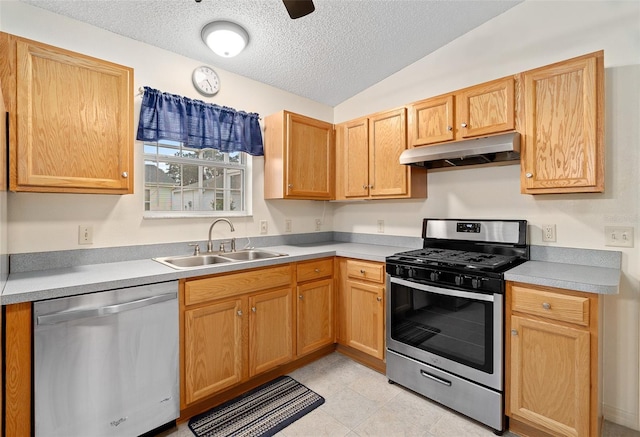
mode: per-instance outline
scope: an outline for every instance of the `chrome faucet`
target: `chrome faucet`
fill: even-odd
[[[212,230],[215,224],[221,221],[228,223],[230,227],[231,232],[235,231],[233,224],[228,219],[224,218],[219,218],[215,220],[214,220],[209,229],[208,235],[207,252],[209,253],[213,252],[213,246],[211,234],[212,234]],[[234,251],[236,250],[235,245],[235,238],[233,238],[231,244],[231,250]]]

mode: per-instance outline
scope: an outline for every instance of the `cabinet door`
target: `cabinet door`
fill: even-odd
[[[589,436],[590,376],[590,335],[588,331],[581,330],[516,316],[511,316],[511,383],[510,414],[515,418],[522,418],[545,427],[558,435],[569,436]]]
[[[408,107],[409,148],[454,140],[454,100],[453,95],[447,95],[445,96],[437,97],[414,103]]]
[[[133,192],[133,130],[132,126],[133,70],[129,68],[26,40],[17,40],[17,98],[16,102],[17,122],[17,180],[13,180],[12,188],[21,191],[42,191],[108,193],[124,194]]]
[[[298,296],[297,307],[297,355],[304,355],[326,345],[333,343],[334,339],[333,306],[333,279],[325,279],[304,284],[298,286],[297,291]]]
[[[369,194],[369,157],[368,118],[362,118],[345,124],[344,131],[342,157],[344,164],[343,168],[337,169],[342,172],[344,183],[344,196],[348,198],[366,198]]]
[[[254,295],[249,297],[250,316],[249,321],[249,376],[251,377],[292,360],[293,356],[292,288],[287,288]]]
[[[287,165],[286,180],[286,195],[296,197],[329,199],[333,196],[334,138],[332,124],[291,113],[287,113],[286,158]]]
[[[384,307],[383,303],[384,293],[384,286],[371,284],[367,284],[348,280],[346,283],[347,293],[350,300],[348,304],[348,345],[379,359],[384,359]]]
[[[370,196],[374,198],[395,197],[408,197],[409,166],[399,164],[400,154],[407,148],[406,137],[406,112],[405,107],[397,110],[376,114],[369,118],[369,170]]]
[[[456,118],[458,138],[464,138],[496,133],[515,129],[515,112],[514,77],[505,78],[471,87],[460,91],[456,95]]]
[[[523,73],[525,118],[524,153],[522,163],[522,189],[524,193],[599,192],[604,191],[603,121],[603,54],[593,54]]]
[[[184,314],[184,329],[185,403],[189,404],[242,381],[242,332],[243,316],[241,299],[233,299],[190,310],[186,310]]]

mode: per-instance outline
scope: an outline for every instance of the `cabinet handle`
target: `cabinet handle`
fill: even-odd
[[[378,302],[381,302],[382,301],[382,297],[377,296],[379,297],[376,298]]]
[[[256,307],[255,306],[251,308],[252,312],[254,312],[255,314],[256,310]]]
[[[552,309],[551,308],[551,304],[546,302],[542,303],[542,305],[543,309],[548,310]]]
[[[467,127],[467,123],[463,123],[462,122],[461,127],[466,128]]]
[[[518,331],[516,329],[512,329],[511,331],[511,335],[513,336],[517,336],[518,335]]]
[[[237,313],[238,316],[242,316],[243,314],[241,310],[238,310]]]
[[[300,301],[301,300],[303,300],[303,296],[301,293],[299,296]]]
[[[448,126],[447,129],[448,131],[452,131],[453,129],[453,127],[452,126]]]
[[[128,172],[124,171],[126,172],[122,172],[122,176],[123,178],[127,178],[128,176]]]
[[[532,178],[533,174],[531,173],[526,173],[525,176],[527,178]]]
[[[319,268],[315,268],[314,270],[317,274],[318,272],[319,274],[320,270]]]

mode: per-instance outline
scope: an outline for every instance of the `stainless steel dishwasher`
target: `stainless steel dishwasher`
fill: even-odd
[[[173,281],[36,302],[34,306],[34,409],[36,437],[135,436],[145,433],[174,420],[179,416],[178,321],[177,281]]]

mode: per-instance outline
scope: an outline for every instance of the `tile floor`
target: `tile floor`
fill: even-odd
[[[336,352],[291,373],[292,377],[325,398],[324,404],[278,433],[280,437],[358,436],[465,437],[494,436],[492,430],[405,389],[395,384],[389,384],[386,377]],[[604,437],[640,437],[640,433],[605,421]],[[162,437],[194,437],[185,422],[175,429],[161,434]],[[515,437],[511,433],[505,432],[505,437]]]

